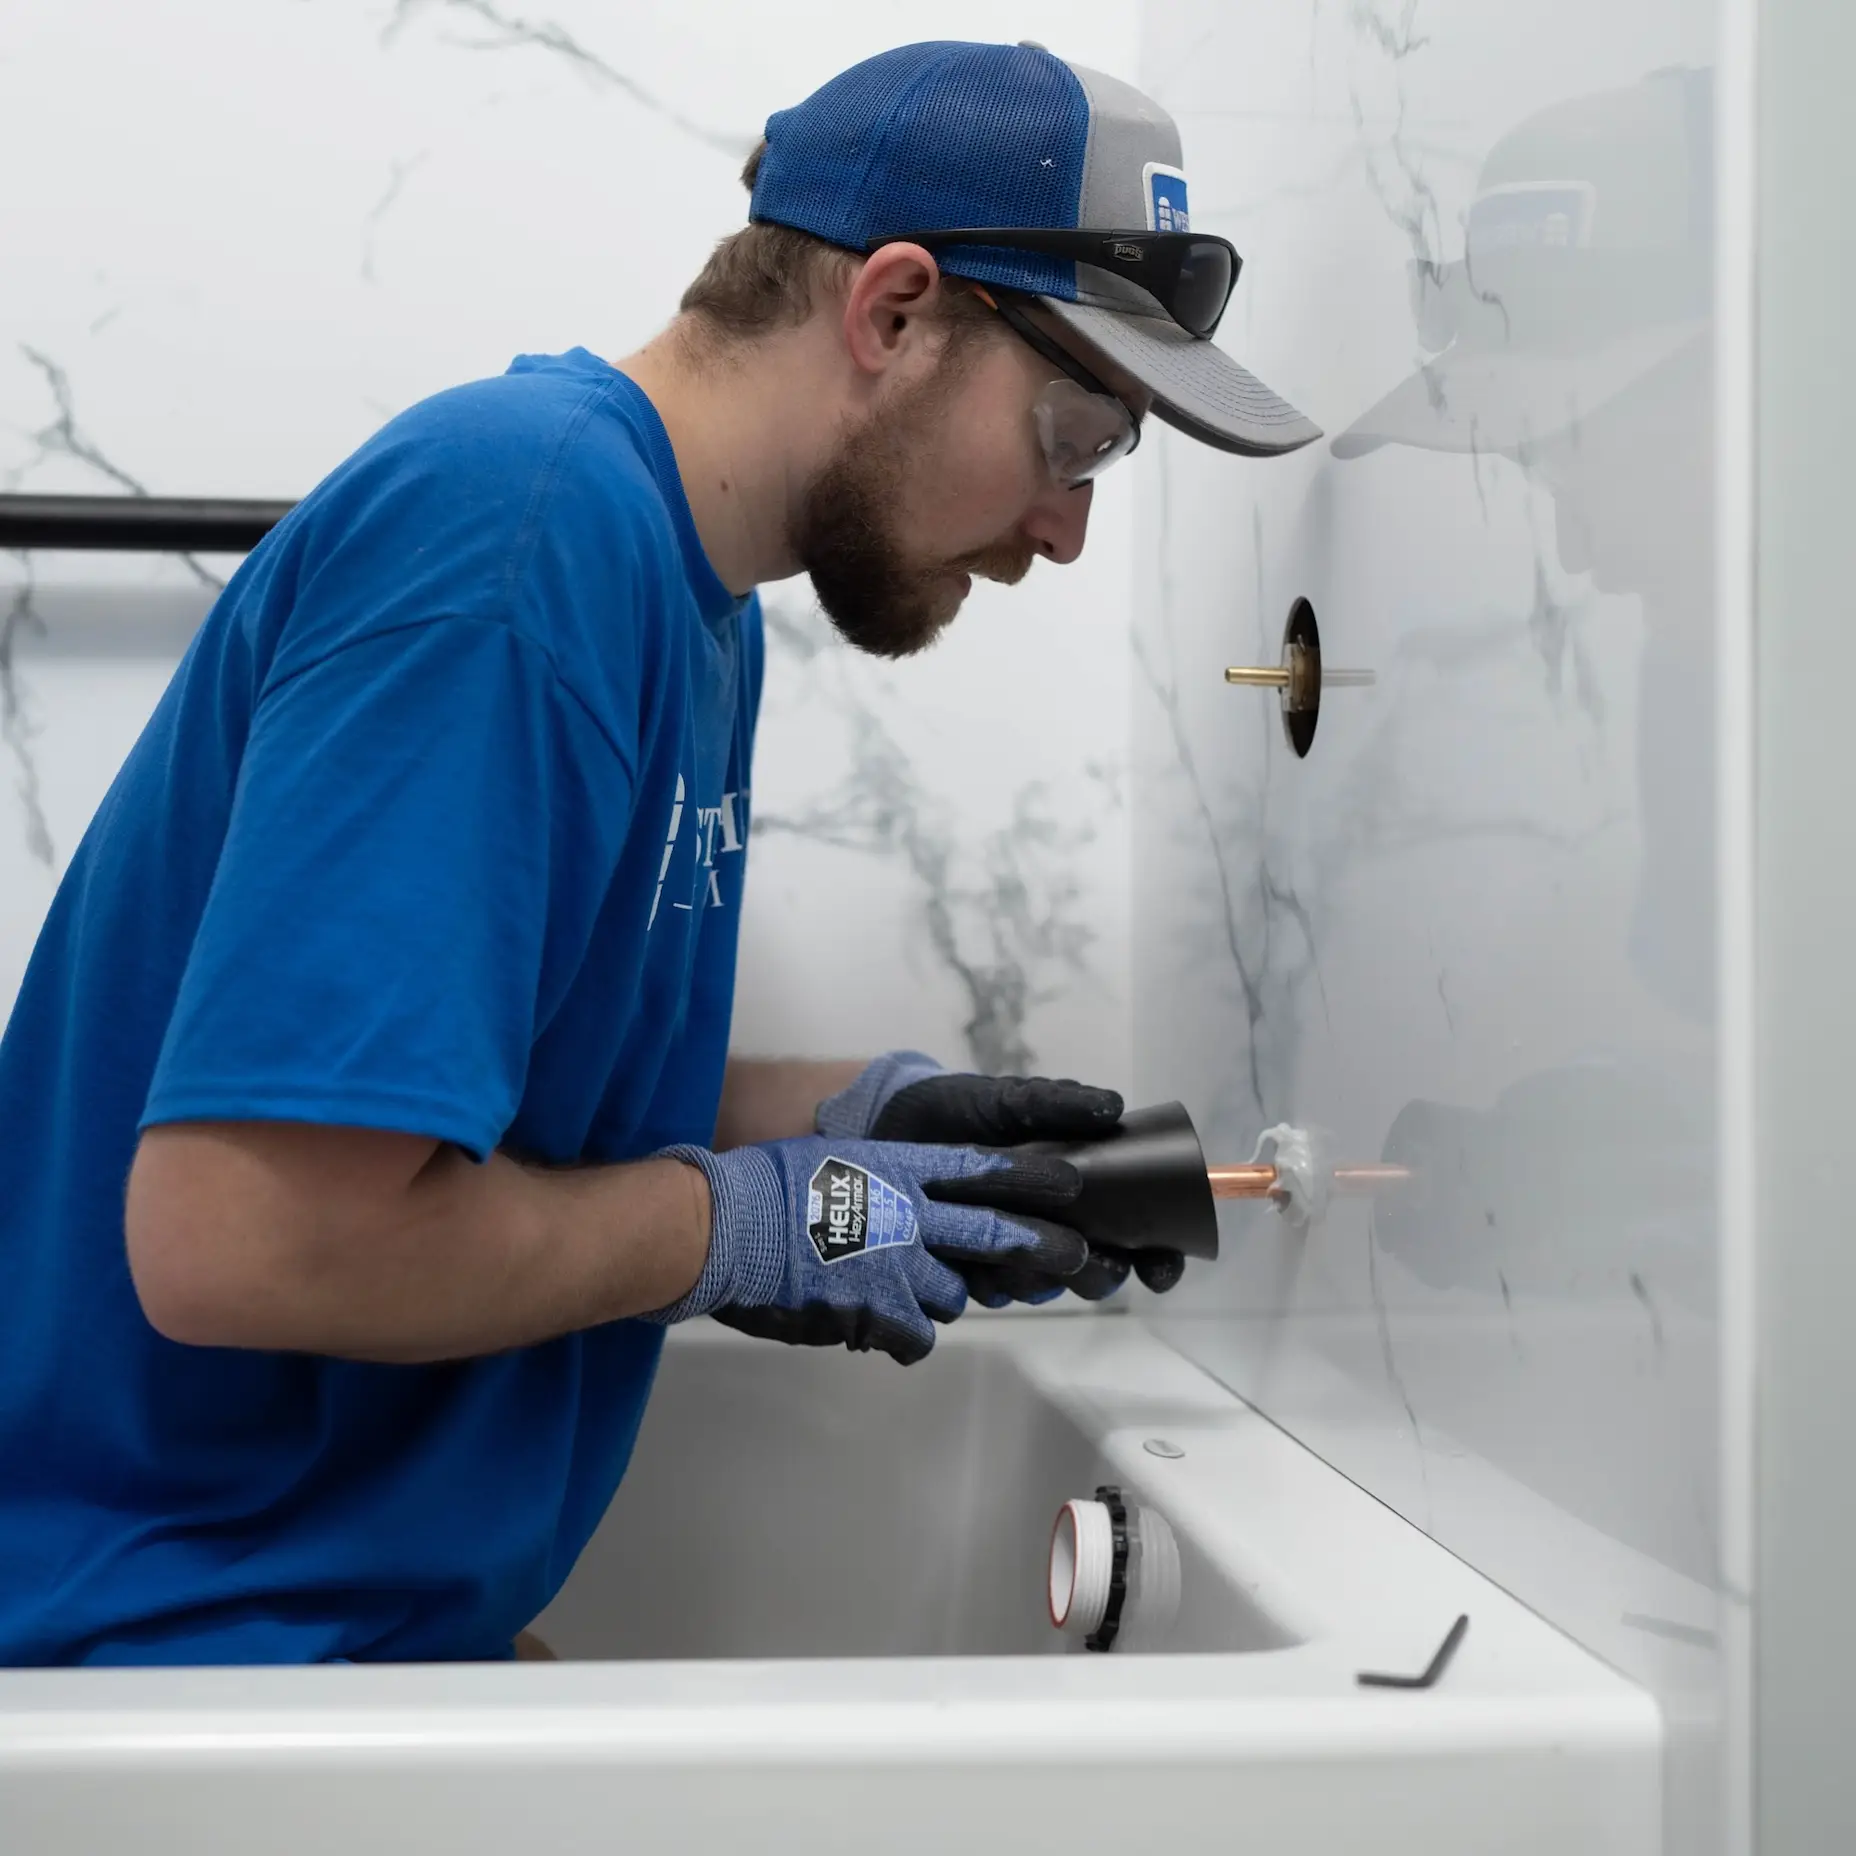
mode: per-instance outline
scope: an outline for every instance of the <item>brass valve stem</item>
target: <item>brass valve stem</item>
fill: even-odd
[[[1287,714],[1301,714],[1319,710],[1322,689],[1372,687],[1376,676],[1369,670],[1324,668],[1318,648],[1292,639],[1285,647],[1284,662],[1277,666],[1232,666],[1223,671],[1226,683],[1238,686],[1278,690]]]
[[[1224,673],[1227,683],[1250,687],[1274,688],[1281,693],[1285,711],[1294,714],[1318,709],[1322,684],[1321,660],[1318,650],[1296,640],[1285,646],[1284,661],[1279,667],[1241,666],[1228,668]]]

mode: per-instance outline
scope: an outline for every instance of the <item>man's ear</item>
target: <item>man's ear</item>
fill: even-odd
[[[919,245],[896,243],[883,246],[868,258],[853,280],[843,317],[843,333],[852,362],[867,375],[882,375],[916,350],[942,292],[941,274],[934,257]]]

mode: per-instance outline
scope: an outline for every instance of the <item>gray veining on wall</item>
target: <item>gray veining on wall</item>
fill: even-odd
[[[756,805],[753,826],[756,843],[788,835],[903,866],[917,891],[919,930],[935,960],[956,982],[967,1013],[961,1027],[967,1059],[979,1070],[1025,1073],[1039,1064],[1028,1030],[1032,1012],[1070,986],[1089,986],[1098,935],[1084,909],[1072,862],[1095,838],[1102,814],[1119,808],[1119,770],[1106,758],[1087,762],[1081,791],[1088,810],[1080,817],[1060,809],[1050,781],[1026,781],[1012,795],[1010,823],[975,835],[963,827],[939,780],[919,765],[886,719],[899,706],[895,677],[841,643],[822,614],[771,598],[765,605],[769,652],[805,669],[794,704],[809,737],[821,743],[844,736],[842,749],[825,748],[819,757],[831,776],[802,802],[782,811]]]
[[[34,471],[59,458],[72,460],[105,483],[96,487],[100,493],[116,492],[144,498],[151,493],[145,481],[108,457],[78,423],[73,386],[66,368],[31,344],[20,343],[20,351],[43,378],[53,403],[53,418],[29,436],[30,449],[24,461],[0,475],[4,487],[14,491],[28,487]],[[216,589],[222,588],[225,581],[189,552],[175,556],[202,585]]]
[[[1430,36],[1417,32],[1416,23],[1420,0],[1356,0],[1349,0],[1347,18],[1350,29],[1358,36],[1374,44],[1394,63],[1401,62],[1430,43]]]
[[[0,489],[280,497],[300,495],[396,411],[431,392],[576,343],[617,359],[660,328],[719,236],[745,220],[739,169],[765,118],[853,59],[912,38],[988,36],[997,26],[983,0],[919,0],[854,19],[814,0],[792,9],[708,0],[698,14],[640,14],[596,0],[194,0],[125,12],[95,0],[35,0],[0,26],[0,159],[34,183],[0,201],[0,238],[23,259],[0,310]],[[858,1049],[906,1040],[971,1062],[1043,1064],[1126,1082],[1124,745],[1129,492],[1099,496],[1087,562],[1004,595],[986,588],[948,646],[894,674],[820,650],[815,667],[846,709],[797,689],[793,728],[768,715],[755,774],[763,843],[744,944],[743,1012],[755,1048]],[[25,961],[57,873],[158,694],[162,674],[228,562],[42,554],[0,569],[0,1012]],[[1013,27],[1103,70],[1129,66],[1136,0],[1025,0]],[[101,129],[71,161],[41,161],[79,97]],[[877,926],[853,931],[831,886],[840,879]],[[780,709],[787,644],[775,630],[769,704]]]
[[[739,160],[752,151],[760,136],[718,129],[697,121],[584,44],[555,19],[530,19],[493,4],[493,0],[394,0],[394,11],[381,33],[382,45],[392,45],[419,17],[430,14],[468,22],[463,30],[442,32],[442,43],[462,49],[491,52],[534,47],[564,61],[592,82],[616,91],[700,143]]]
[[[1159,10],[1153,68],[1174,71],[1198,227],[1237,232],[1247,265],[1221,340],[1326,426],[1329,440],[1284,463],[1230,466],[1168,441],[1147,531],[1166,568],[1139,627],[1135,762],[1137,1080],[1182,1094],[1214,1149],[1240,1160],[1271,1121],[1307,1127],[1328,1159],[1403,1167],[1400,1187],[1340,1196],[1305,1229],[1252,1207],[1226,1213],[1227,1255],[1154,1312],[1181,1345],[1351,1476],[1672,1700],[1672,1720],[1707,1716],[1717,1574],[1714,1261],[1711,437],[1711,7],[1703,0],[1324,0],[1289,19],[1188,0]],[[1224,664],[1275,662],[1295,598],[1317,609],[1324,665],[1372,669],[1374,688],[1326,690],[1311,756],[1290,753],[1270,693],[1222,686]],[[1674,1848],[1706,1848],[1705,1729],[1671,1758]]]
[[[32,859],[50,868],[54,863],[54,846],[43,805],[40,772],[32,743],[39,727],[32,713],[31,697],[19,670],[17,645],[27,631],[44,632],[43,621],[33,605],[34,579],[30,553],[9,550],[21,573],[16,584],[0,593],[7,603],[0,619],[0,742],[15,766],[14,788],[22,814],[27,852]]]
[[[5,606],[0,622],[0,746],[14,765],[13,785],[27,858],[48,869],[56,868],[59,857],[47,813],[38,737],[46,725],[20,659],[26,639],[46,640],[48,629],[37,558],[30,550],[7,550],[16,572],[0,590]],[[35,345],[21,341],[17,348],[50,400],[50,418],[22,429],[23,446],[0,473],[0,490],[30,491],[40,473],[61,467],[61,482],[75,477],[84,489],[104,494],[149,495],[147,483],[108,455],[80,422],[72,380],[67,367]],[[176,557],[197,584],[214,592],[223,586],[222,578],[192,554]]]
[[[1619,821],[1618,807],[1600,795],[1583,816],[1569,819],[1519,795],[1514,803],[1495,803],[1480,789],[1414,793],[1408,763],[1413,738],[1458,697],[1452,686],[1513,671],[1538,644],[1538,607],[1478,613],[1404,632],[1390,643],[1373,693],[1355,698],[1360,716],[1334,711],[1350,697],[1331,696],[1328,728],[1363,720],[1328,830],[1308,840],[1282,786],[1295,764],[1271,713],[1244,731],[1246,752],[1211,769],[1196,748],[1182,699],[1177,572],[1164,568],[1151,624],[1137,631],[1133,649],[1142,680],[1163,716],[1170,769],[1159,776],[1184,790],[1160,807],[1163,818],[1187,817],[1210,862],[1213,917],[1192,935],[1194,967],[1211,958],[1226,968],[1242,1010],[1240,1144],[1294,1111],[1298,1082],[1296,1054],[1312,1007],[1324,1029],[1333,1027],[1319,944],[1336,895],[1364,865],[1405,859],[1426,848],[1484,840],[1534,843],[1552,852],[1572,853]],[[1250,537],[1257,628],[1242,660],[1273,663],[1282,651],[1276,616],[1290,600],[1268,594],[1261,510],[1253,508]],[[1170,564],[1180,553],[1167,472],[1178,447],[1166,439],[1158,465],[1161,557]],[[1224,697],[1227,710],[1254,701],[1273,711],[1276,698],[1234,691]],[[1564,629],[1590,602],[1551,607]],[[1550,670],[1542,694],[1557,696],[1558,674]]]
[[[430,150],[422,149],[409,156],[396,158],[390,164],[389,179],[378,200],[370,207],[363,220],[362,279],[371,285],[379,283],[376,268],[377,242],[381,223],[399,200],[412,174],[430,158]]]

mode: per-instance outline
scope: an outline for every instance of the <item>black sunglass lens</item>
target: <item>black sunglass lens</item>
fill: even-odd
[[[1194,243],[1188,249],[1173,295],[1173,309],[1178,320],[1195,335],[1207,336],[1215,329],[1230,295],[1235,278],[1230,250],[1222,244],[1207,241]]]

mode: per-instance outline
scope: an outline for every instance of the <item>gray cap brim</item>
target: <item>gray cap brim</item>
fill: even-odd
[[[1332,455],[1344,459],[1362,456],[1389,444],[1453,453],[1484,452],[1513,454],[1560,436],[1707,332],[1706,322],[1684,322],[1639,329],[1596,348],[1577,350],[1448,348],[1393,389],[1332,442]]]
[[[1194,337],[1168,318],[1127,313],[1046,296],[1037,300],[1054,316],[1154,394],[1154,415],[1191,437],[1228,452],[1255,457],[1277,456],[1294,451],[1323,437],[1320,428],[1209,341]]]

